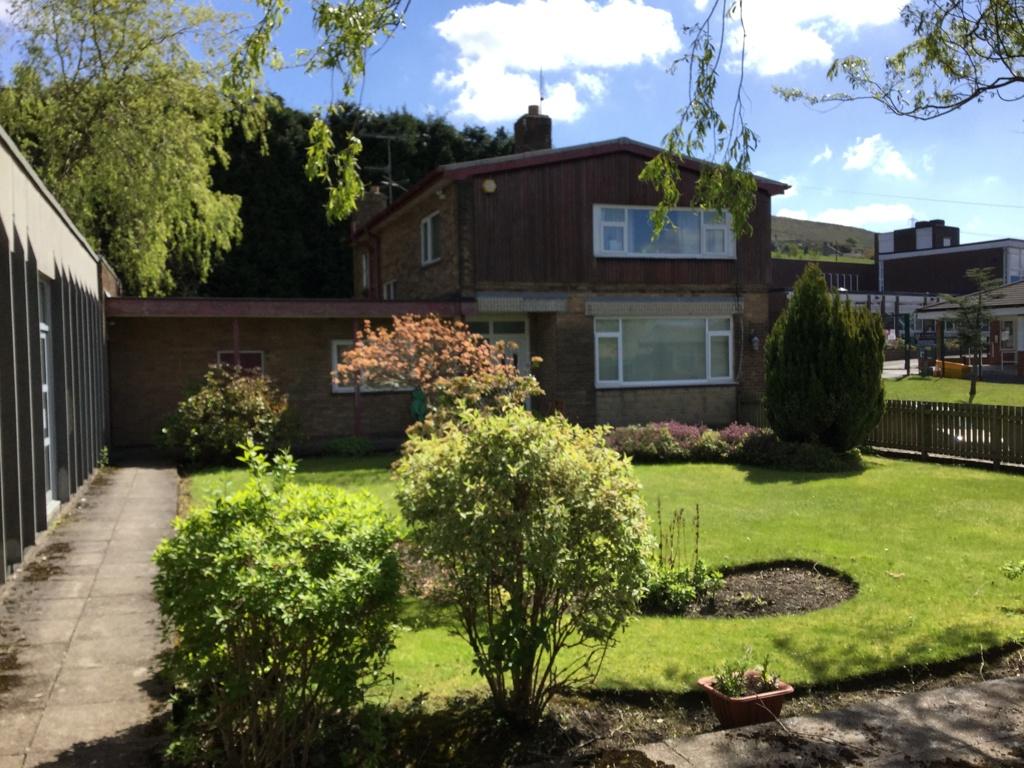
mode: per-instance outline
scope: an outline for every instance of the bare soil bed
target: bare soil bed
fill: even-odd
[[[700,615],[728,618],[747,618],[783,614],[798,614],[830,607],[850,599],[857,594],[857,585],[849,576],[822,565],[807,561],[787,561],[745,565],[725,572],[723,586],[715,595],[713,601],[698,611]]]

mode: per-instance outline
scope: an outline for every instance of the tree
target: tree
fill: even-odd
[[[876,79],[866,59],[854,55],[834,61],[827,73],[830,79],[845,78],[852,92],[815,95],[793,88],[775,88],[784,99],[815,103],[873,100],[895,115],[927,120],[946,115],[972,102],[992,97],[1011,102],[1024,98],[1024,92],[1014,89],[1024,83],[1024,17],[1019,0],[914,0],[901,11],[902,24],[912,33],[914,41],[885,59],[884,74]],[[673,64],[673,69],[687,69],[689,92],[678,123],[664,138],[664,151],[644,170],[644,177],[656,185],[664,196],[655,221],[663,224],[668,208],[678,200],[678,160],[690,154],[721,163],[703,168],[692,204],[731,211],[738,236],[754,206],[756,186],[750,172],[750,157],[757,145],[757,135],[747,123],[744,107],[743,81],[746,32],[742,0],[711,0],[700,23],[682,28],[687,40],[686,53]],[[717,89],[725,39],[741,39],[736,90],[722,99]]]
[[[470,330],[461,320],[447,321],[432,315],[424,316],[407,315],[393,317],[391,327],[373,327],[368,320],[364,329],[358,332],[353,347],[346,352],[334,375],[341,383],[366,385],[382,388],[416,388],[423,392],[430,408],[451,404],[457,400],[473,405],[487,404],[501,398],[522,402],[526,397],[543,393],[532,376],[521,376],[511,356],[513,351],[502,342],[492,344]]]
[[[793,295],[770,332],[765,347],[766,384],[765,405],[769,424],[782,440],[801,442],[819,442],[842,453],[861,444],[880,419],[885,404],[881,378],[884,346],[884,331],[879,317],[862,307],[855,308],[840,296],[830,292],[820,269],[816,264],[809,264],[794,286]]]
[[[0,120],[94,247],[111,261],[129,293],[149,295],[170,291],[178,279],[203,281],[217,257],[237,241],[241,233],[238,197],[212,191],[210,165],[225,159],[222,148],[229,108],[217,89],[217,67],[194,60],[189,48],[199,47],[215,60],[223,43],[226,18],[202,6],[178,4],[176,0],[14,0],[12,16],[21,34],[23,58],[14,68],[12,83],[0,91]]]
[[[991,268],[973,268],[966,271],[966,276],[975,286],[975,292],[962,296],[943,295],[943,299],[957,306],[954,322],[958,334],[961,350],[968,352],[971,370],[969,400],[971,403],[976,395],[977,381],[981,368],[986,336],[991,319],[991,314],[985,302],[999,296],[994,290],[1001,285],[1001,280],[993,275]]]
[[[290,108],[274,95],[265,100],[267,125],[263,136],[247,136],[242,125],[236,125],[225,144],[231,163],[213,169],[214,189],[240,197],[243,237],[213,268],[205,284],[178,282],[178,292],[216,296],[303,297],[335,297],[352,295],[352,251],[349,235],[349,221],[331,222],[323,214],[329,194],[320,183],[307,179],[303,167],[314,114]],[[374,112],[348,103],[338,105],[336,114],[328,122],[337,143],[350,133],[364,137],[359,174],[363,184],[386,183],[383,168],[391,161],[392,193],[396,199],[435,166],[511,153],[512,141],[502,128],[493,133],[481,127],[467,126],[459,130],[442,117],[420,118],[405,111]],[[389,142],[377,136],[393,137]]]
[[[901,12],[902,23],[913,33],[914,40],[885,60],[883,75],[875,76],[868,61],[856,55],[835,60],[828,71],[829,80],[844,78],[852,91],[817,95],[808,94],[799,89],[776,89],[786,100],[800,99],[810,103],[874,100],[893,114],[923,120],[931,120],[951,113],[970,103],[990,98],[1013,102],[1024,98],[1024,92],[1010,90],[1024,83],[1024,11],[1019,0],[919,0],[906,5]]]
[[[448,594],[455,606],[460,633],[472,648],[475,670],[485,678],[497,711],[517,724],[533,726],[553,696],[595,680],[607,649],[636,608],[646,582],[648,538],[645,506],[630,464],[605,446],[606,429],[591,430],[570,424],[561,414],[540,420],[519,406],[496,413],[464,409],[432,435],[410,437],[396,466],[398,504],[412,527],[412,537],[443,573]]]

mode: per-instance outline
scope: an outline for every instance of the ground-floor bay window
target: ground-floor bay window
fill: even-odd
[[[594,321],[595,345],[595,384],[600,388],[686,385],[716,383],[729,383],[733,381],[733,325],[731,317],[694,318],[690,317],[639,317],[615,318],[597,317]]]

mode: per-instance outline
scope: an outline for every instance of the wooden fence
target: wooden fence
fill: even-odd
[[[886,409],[880,421],[865,443],[871,447],[916,452],[926,456],[930,454],[985,461],[997,464],[1024,464],[1024,407],[981,405],[917,401],[893,400],[886,402]],[[747,404],[741,407],[740,419],[759,426],[768,426],[761,404]]]
[[[997,464],[1024,464],[1024,407],[893,400],[887,401],[885,413],[867,441],[873,447],[913,451],[926,455],[932,454],[987,461]]]

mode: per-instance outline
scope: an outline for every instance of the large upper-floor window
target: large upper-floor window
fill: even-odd
[[[439,261],[441,256],[440,233],[441,212],[436,212],[422,219],[421,224],[421,265],[427,265]]]
[[[627,318],[595,318],[595,383],[600,388],[684,385],[708,383],[727,383],[733,380],[733,326],[731,317],[697,318],[656,317],[650,318],[631,317]]]
[[[1024,278],[1024,248],[1008,247],[1006,250],[1006,278],[1005,282],[1008,284],[1019,282]]]
[[[672,209],[668,215],[668,223],[657,238],[653,238],[653,226],[650,219],[652,207],[594,205],[594,232],[595,256],[603,257],[705,259],[735,259],[735,244],[729,224],[729,214],[710,210],[681,208]]]

